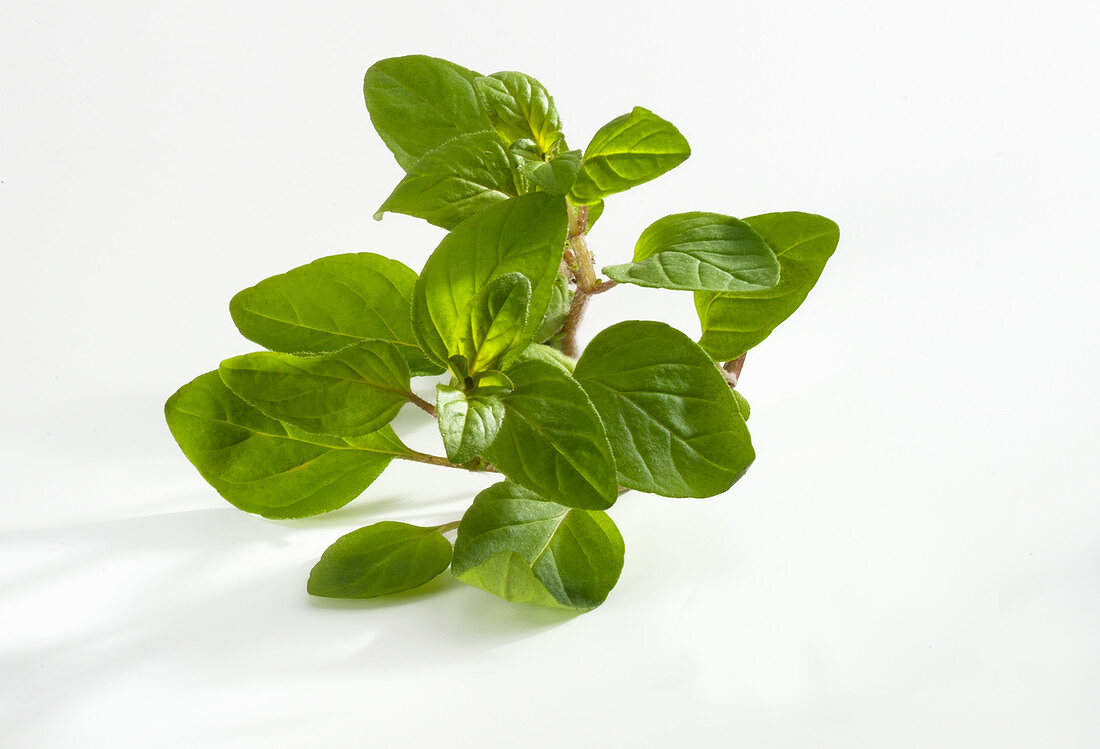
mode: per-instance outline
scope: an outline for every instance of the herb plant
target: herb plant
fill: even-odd
[[[262,281],[231,299],[231,318],[245,337],[269,350],[231,358],[179,389],[166,403],[166,421],[183,452],[210,484],[235,507],[270,518],[298,518],[333,511],[358,497],[395,458],[500,477],[477,496],[461,519],[431,528],[383,521],[342,536],[323,554],[309,576],[308,591],[317,596],[367,598],[412,589],[443,573],[510,600],[585,611],[603,602],[621,574],[624,540],[606,512],[627,489],[677,498],[707,498],[727,491],[755,458],[747,427],[748,403],[735,388],[744,356],[802,303],[838,243],[838,227],[822,216],[786,211],[740,219],[707,211],[660,217],[640,234],[631,261],[596,270],[587,237],[609,197],[662,175],[689,157],[689,144],[672,124],[640,106],[601,127],[583,151],[568,148],[554,100],[536,79],[514,71],[484,76],[442,59],[417,55],[382,60],[366,71],[364,95],[372,123],[406,173],[376,213],[401,212],[449,230],[418,274],[397,260],[366,252],[329,256]],[[619,284],[692,292],[703,332],[699,342],[661,322],[626,320],[599,332],[581,353],[576,332],[589,301]],[[409,403],[436,418],[447,456],[425,454],[405,446],[389,423]],[[411,377],[437,377],[434,405],[414,393]]]

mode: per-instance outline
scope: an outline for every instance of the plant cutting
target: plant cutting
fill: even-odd
[[[385,520],[337,538],[312,569],[306,590],[317,597],[369,598],[414,589],[443,573],[512,601],[583,611],[602,604],[621,575],[625,542],[606,511],[629,489],[674,498],[706,498],[727,492],[753,462],[748,403],[735,386],[746,354],[800,306],[838,244],[839,230],[829,218],[786,211],[744,218],[707,211],[659,217],[639,234],[632,258],[597,270],[588,237],[608,198],[656,178],[687,160],[691,148],[676,126],[641,106],[601,127],[583,150],[569,148],[554,101],[540,82],[518,71],[483,75],[442,59],[417,55],[381,60],[367,71],[363,88],[370,120],[405,174],[377,211],[415,216],[448,231],[419,273],[393,258],[365,252],[328,256],[247,287],[230,301],[230,315],[244,337],[266,349],[230,358],[177,390],[164,407],[168,426],[188,459],[221,496],[240,509],[270,518],[300,518],[336,510],[360,496],[394,459],[483,474],[495,482],[475,496],[462,518],[429,528]],[[703,332],[698,340],[660,321],[627,320],[599,332],[581,351],[577,333],[587,307],[621,284],[692,294]],[[445,455],[408,448],[390,425],[399,410],[417,407],[437,423]],[[417,395],[416,377],[435,384],[434,399]]]

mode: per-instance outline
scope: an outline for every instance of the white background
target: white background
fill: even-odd
[[[978,747],[1100,746],[1100,511],[1097,500],[1097,219],[1100,197],[1098,5],[1084,2],[593,3],[407,2],[302,3],[7,2],[0,6],[0,308],[4,364],[0,374],[0,745],[7,747],[497,746]],[[442,577],[422,594],[365,604],[310,600],[303,585],[315,558],[339,535],[380,518],[435,523],[456,518],[485,479],[444,469],[396,463],[358,502],[328,516],[300,522],[271,522],[230,508],[190,467],[164,427],[161,404],[180,384],[253,346],[236,334],[226,308],[233,292],[322,255],[361,249],[394,255],[417,269],[443,233],[406,216],[369,217],[401,175],[362,106],[361,75],[375,59],[416,52],[442,56],[483,72],[517,68],[539,77],[554,94],[576,148],[604,122],[641,104],[676,122],[693,146],[693,158],[662,179],[612,199],[590,242],[604,264],[627,260],[638,232],[660,215],[692,209],[746,215],[779,210],[822,212],[841,224],[842,244],[802,310],[749,356],[743,379],[758,458],[747,477],[720,499],[676,501],[630,493],[611,511],[627,542],[627,567],[606,605],[580,617],[512,605]],[[667,320],[698,333],[689,296],[623,287],[595,300],[584,334],[629,317]],[[415,445],[440,449],[413,413],[397,425]]]

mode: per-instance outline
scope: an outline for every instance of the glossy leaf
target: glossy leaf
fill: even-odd
[[[515,384],[514,390],[502,398],[505,406],[505,419],[498,436],[484,456],[511,480],[549,500],[573,507],[588,509],[605,509],[616,501],[618,487],[612,454],[603,425],[580,385],[561,369],[541,361],[523,361],[506,372]]]
[[[460,136],[434,149],[417,161],[378,210],[373,218],[379,219],[388,211],[414,216],[446,229],[452,229],[462,221],[492,205],[517,195],[513,163],[506,144],[494,133],[483,132]]]
[[[401,166],[407,171],[411,170],[417,161],[432,150],[461,135],[489,130],[492,125],[472,82],[480,75],[446,60],[422,55],[411,55],[380,60],[369,68],[364,78],[364,97],[372,123]]]
[[[561,137],[562,123],[552,98],[543,85],[531,76],[518,72],[506,71],[475,79],[475,86],[485,101],[487,110],[496,130],[510,141],[531,139],[543,154],[549,154]]]
[[[414,289],[413,308],[414,330],[422,347],[440,364],[447,365],[451,354],[449,345],[468,305],[481,289],[497,278],[511,272],[522,273],[531,284],[531,301],[524,336],[532,335],[542,319],[550,300],[561,259],[567,230],[565,205],[563,199],[542,193],[531,193],[493,206],[462,223],[443,239],[426,263]]]
[[[673,125],[647,109],[635,107],[631,113],[616,118],[599,129],[585,150],[581,169],[572,188],[571,197],[577,203],[594,203],[603,198],[649,181],[672,169],[688,158],[691,152],[687,141]]]
[[[397,346],[406,359],[413,374],[433,374],[441,371],[420,349],[412,329],[411,302],[417,274],[400,262],[372,253],[350,253],[326,257],[269,278],[236,294],[230,303],[230,313],[239,330],[246,338],[274,351],[298,354],[332,352],[367,339],[385,340]]]
[[[559,195],[567,195],[576,179],[581,166],[581,151],[568,151],[558,154],[546,161],[530,161],[522,162],[519,167],[520,172],[534,185],[552,194]]]
[[[800,212],[784,212],[751,217],[745,220],[770,246],[780,262],[780,282],[776,287],[764,291],[725,294],[697,293],[694,299],[703,330],[700,344],[714,360],[731,360],[760,343],[798,308],[816,283],[827,261],[835,250],[839,240],[839,229],[834,222],[824,217]]]
[[[410,453],[388,426],[362,437],[347,439],[308,433],[264,415],[229,390],[216,372],[208,372],[179,389],[166,403],[165,414],[169,429],[188,459],[223,498],[242,510],[272,518],[299,518],[332,511],[355,499],[380,475],[393,457]]]
[[[299,357],[282,353],[261,352],[235,357],[222,362],[218,373],[230,389],[267,415],[310,432],[349,437],[367,434],[389,423],[409,398],[409,373],[405,361],[393,345],[383,341],[365,341],[330,354],[313,357]]]
[[[749,434],[724,377],[704,351],[685,334],[661,322],[627,321],[614,325],[595,336],[578,362],[574,374],[595,406],[605,426],[612,445],[620,483],[627,487],[671,497],[709,497],[727,490],[746,471],[754,456]]]
[[[415,588],[429,581],[447,569],[451,561],[452,546],[437,528],[426,528],[398,522],[384,521],[354,531],[341,537],[326,550],[311,571],[307,585],[308,594],[321,597],[364,599],[393,594]]]
[[[654,222],[642,233],[635,247],[634,262],[604,268],[603,272],[615,281],[647,287],[696,291],[754,291],[774,287],[779,281],[779,264],[773,252],[764,241],[748,224],[735,218],[715,213],[692,212],[671,215]]]
[[[511,272],[494,279],[480,290],[468,304],[460,319],[448,348],[451,353],[461,356],[466,364],[463,371],[456,372],[457,376],[464,377],[484,371],[498,368],[509,353],[526,346],[530,340],[524,334],[531,296],[531,283],[522,273]]]
[[[449,460],[454,463],[465,464],[486,450],[496,438],[504,418],[504,407],[499,397],[492,395],[468,395],[461,390],[439,384],[437,392],[438,425]]]
[[[623,567],[625,547],[620,533],[606,513],[572,508],[548,501],[511,482],[502,482],[482,491],[462,519],[454,549],[452,572],[460,580],[511,601],[565,609],[589,610],[603,602],[616,583]]]

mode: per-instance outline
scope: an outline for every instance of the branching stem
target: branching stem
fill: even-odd
[[[490,464],[484,461],[475,462],[475,464],[469,465],[464,465],[451,462],[447,458],[411,450],[407,453],[400,453],[396,457],[412,461],[445,467],[456,468],[473,472],[486,472],[499,473],[499,470]]]

